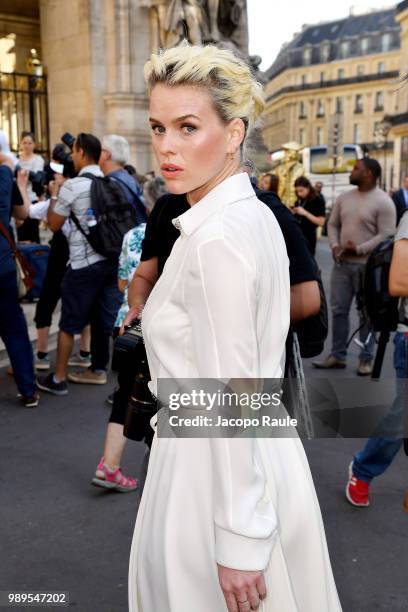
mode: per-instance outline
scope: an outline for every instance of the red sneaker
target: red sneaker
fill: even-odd
[[[353,505],[359,507],[366,507],[370,505],[369,496],[369,483],[359,479],[354,475],[352,468],[353,462],[350,463],[349,470],[349,480],[347,484],[345,493],[348,501]]]

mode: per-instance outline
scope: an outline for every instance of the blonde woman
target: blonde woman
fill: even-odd
[[[144,69],[150,93],[150,119],[154,151],[170,193],[186,195],[191,208],[173,221],[181,233],[144,308],[142,322],[154,392],[159,378],[261,379],[282,377],[290,310],[288,260],[283,237],[273,214],[254,194],[248,175],[240,171],[244,141],[264,106],[262,90],[245,63],[230,52],[213,46],[196,47],[185,44],[152,56]],[[145,489],[138,514],[130,558],[129,587],[129,612],[247,612],[252,609],[267,612],[337,612],[341,610],[332,574],[319,507],[304,450],[298,439],[170,439],[154,437]]]

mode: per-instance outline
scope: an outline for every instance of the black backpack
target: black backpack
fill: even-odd
[[[86,238],[95,251],[108,259],[118,259],[120,254],[124,235],[137,224],[135,208],[129,203],[123,190],[117,182],[107,177],[98,177],[92,174],[86,173],[80,176],[92,179],[91,194],[91,205],[97,224],[88,228],[89,234],[83,230],[75,214],[71,211],[71,217],[77,228]]]
[[[365,266],[363,281],[363,306],[366,315],[374,332],[388,332],[395,331],[397,327],[399,319],[399,298],[390,296],[388,288],[389,275],[394,243],[393,237],[389,237],[377,246],[370,255]]]
[[[316,270],[316,279],[319,285],[320,297],[320,309],[317,314],[302,320],[297,323],[292,325],[292,329],[297,335],[301,356],[303,358],[309,358],[318,356],[323,351],[326,338],[328,334],[328,309],[327,302],[320,271]]]

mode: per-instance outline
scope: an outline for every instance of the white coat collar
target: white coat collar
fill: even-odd
[[[197,203],[184,213],[173,220],[174,226],[184,234],[189,235],[195,231],[210,216],[233,203],[248,198],[253,197],[255,194],[247,173],[240,173],[227,178],[213,189]]]

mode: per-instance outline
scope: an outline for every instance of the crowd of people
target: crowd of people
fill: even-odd
[[[130,146],[123,136],[80,133],[73,140],[69,153],[57,145],[48,164],[35,151],[35,135],[24,131],[18,160],[10,153],[3,133],[0,138],[0,335],[9,354],[13,375],[24,406],[37,407],[40,390],[58,397],[69,394],[69,384],[106,385],[112,338],[124,333],[125,328],[141,318],[151,376],[151,392],[157,396],[157,378],[202,378],[255,379],[297,376],[298,350],[309,348],[315,338],[301,325],[322,316],[324,296],[316,254],[318,229],[326,225],[333,258],[330,291],[332,341],[329,356],[312,364],[319,369],[346,368],[352,301],[361,295],[364,269],[370,254],[385,238],[396,235],[390,274],[390,294],[408,297],[407,258],[408,227],[408,178],[392,199],[377,186],[382,172],[378,161],[367,157],[357,161],[349,179],[353,188],[338,197],[327,219],[322,183],[314,185],[304,176],[295,179],[296,204],[289,208],[278,199],[278,178],[270,172],[260,176],[244,152],[244,140],[263,108],[262,90],[245,63],[228,51],[184,45],[153,56],[147,67],[153,147],[163,177],[141,177],[130,164]],[[274,601],[266,611],[298,609],[331,612],[341,609],[331,571],[318,505],[304,452],[296,438],[268,440],[167,440],[154,437],[154,453],[135,531],[130,564],[130,610],[185,610],[187,602],[194,602],[194,610],[256,611],[270,588]],[[126,371],[118,371],[117,387],[107,398],[112,405],[103,451],[92,481],[96,486],[128,493],[137,489],[138,481],[122,472],[121,463],[126,441],[124,426],[138,365],[132,363]],[[37,344],[34,356],[18,294],[15,241],[40,242],[39,224],[43,222],[52,232],[47,270],[36,309]],[[370,481],[388,467],[403,443],[401,437],[370,439],[351,461],[346,497],[355,506],[368,506]],[[394,360],[397,379],[407,378],[408,300],[401,299]],[[356,374],[366,377],[372,373],[375,337],[363,308],[359,308],[361,350]],[[114,234],[104,234],[96,197],[112,208],[121,232],[119,251],[107,255]],[[55,367],[51,369],[47,337],[58,301],[62,300]],[[182,576],[186,564],[196,567],[198,579],[178,583],[168,578],[170,565]],[[188,555],[174,544],[181,534],[189,534],[191,551]],[[179,493],[187,481],[191,494],[188,507],[182,511]],[[403,414],[403,385],[399,385],[393,413]],[[299,562],[299,549],[313,551],[313,564]],[[152,538],[157,522],[166,530],[163,538]],[[266,486],[275,502],[267,502],[258,495]],[[79,353],[74,353],[75,336],[80,336]],[[300,484],[295,489],[290,485],[294,474]],[[261,467],[253,473],[247,467],[255,463]],[[292,476],[282,477],[290,463]],[[223,95],[226,86],[234,95]]]

